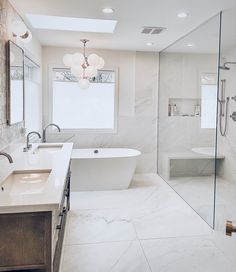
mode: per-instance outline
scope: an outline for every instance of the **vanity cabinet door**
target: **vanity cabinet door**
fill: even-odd
[[[0,225],[1,229],[0,234],[0,271],[7,271],[27,269],[43,269],[46,271],[51,271],[51,254],[50,250],[51,246],[51,212],[43,212],[41,213],[28,213],[6,214],[0,214]]]

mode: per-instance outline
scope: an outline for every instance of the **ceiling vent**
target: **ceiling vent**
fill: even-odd
[[[140,32],[143,34],[151,34],[153,35],[160,34],[167,29],[164,27],[143,27],[142,31]]]

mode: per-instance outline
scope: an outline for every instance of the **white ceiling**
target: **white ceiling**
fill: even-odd
[[[171,52],[194,53],[211,53],[215,54],[219,52],[219,45],[220,23],[220,15],[218,14],[201,25],[196,29],[167,48],[166,47],[165,52]],[[236,7],[224,11],[222,14],[221,29],[221,51],[223,54],[227,51],[232,49],[236,47],[236,37],[235,33],[236,25]],[[192,47],[188,47],[187,44],[192,44]]]
[[[219,50],[219,42],[220,20],[220,15],[217,15],[212,18],[184,37],[177,41],[165,50],[166,52],[197,53],[201,53],[216,54]],[[187,45],[191,44],[192,46],[190,47]]]
[[[61,16],[102,19],[114,19],[119,21],[113,34],[90,33],[48,30],[41,30],[31,29],[35,35],[43,45],[57,46],[76,47],[81,46],[80,39],[84,38],[91,39],[88,47],[97,48],[127,50],[156,51],[160,51],[195,28],[202,23],[222,10],[236,6],[236,0],[85,0],[9,0],[12,4],[25,20],[28,25],[29,25],[24,15],[27,13]],[[154,26],[167,27],[168,30],[159,35],[146,35],[140,33],[143,26]],[[179,19],[176,14],[184,10],[190,14],[186,19]],[[116,11],[112,14],[103,14],[101,10],[105,7],[111,7]],[[145,42],[152,42],[155,44],[151,47],[147,47]]]

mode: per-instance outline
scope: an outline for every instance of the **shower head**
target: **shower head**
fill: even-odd
[[[236,62],[226,62],[221,66],[219,66],[220,69],[225,70],[230,70],[230,68],[226,65],[236,65]]]

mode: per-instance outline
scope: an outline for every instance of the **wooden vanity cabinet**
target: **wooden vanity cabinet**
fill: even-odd
[[[70,170],[68,172],[63,195],[59,209],[55,211],[36,212],[18,213],[10,213],[0,214],[0,271],[19,271],[24,270],[33,271],[58,272],[59,270],[62,247],[66,221],[67,213],[70,207]]]

